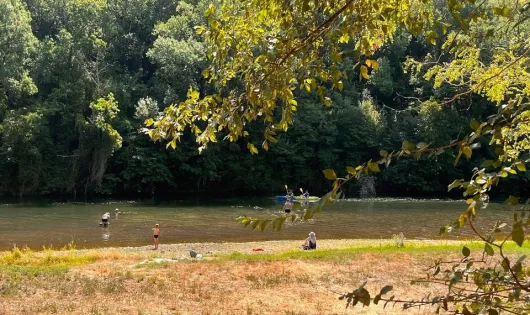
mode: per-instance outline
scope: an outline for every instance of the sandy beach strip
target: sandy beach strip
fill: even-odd
[[[190,249],[193,249],[205,257],[228,255],[234,253],[252,254],[273,253],[280,253],[288,251],[298,250],[302,251],[301,246],[304,240],[282,240],[278,241],[237,242],[195,243],[160,244],[158,251],[152,250],[152,245],[129,247],[115,247],[88,249],[82,249],[78,252],[93,251],[115,251],[134,254],[135,253],[148,253],[153,254],[157,253],[162,257],[188,256]],[[317,250],[339,249],[350,248],[360,248],[390,246],[395,245],[395,241],[391,239],[317,239]],[[443,245],[455,245],[462,244],[470,241],[456,240],[411,240],[405,242],[405,246],[423,247]]]

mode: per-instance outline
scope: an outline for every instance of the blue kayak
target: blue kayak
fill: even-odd
[[[319,197],[314,196],[310,196],[307,198],[302,197],[298,196],[293,196],[293,200],[296,201],[316,201],[320,199]],[[275,195],[275,199],[279,201],[286,201],[287,197],[284,195],[277,195],[276,197]]]

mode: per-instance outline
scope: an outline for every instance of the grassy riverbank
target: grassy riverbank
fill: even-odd
[[[303,251],[297,248],[300,244],[295,241],[282,241],[253,243],[185,244],[163,245],[155,252],[146,247],[77,250],[72,247],[57,251],[49,249],[41,251],[17,249],[0,253],[0,314],[327,314],[344,314],[344,303],[338,300],[338,292],[350,291],[367,280],[368,288],[376,290],[385,285],[393,285],[396,296],[409,297],[433,294],[440,288],[417,285],[411,286],[409,281],[421,274],[424,267],[439,258],[459,257],[463,242],[451,241],[409,241],[404,248],[397,248],[392,240],[319,240],[319,249],[315,251]],[[384,310],[380,305],[346,311],[352,314],[402,314],[398,307]],[[187,259],[189,247],[194,247],[205,256],[202,260]],[[466,246],[477,254],[483,246],[479,243],[466,242]],[[410,310],[405,314],[431,314],[432,310]],[[515,254],[527,250],[510,245],[509,250]],[[263,251],[253,252],[260,247]]]

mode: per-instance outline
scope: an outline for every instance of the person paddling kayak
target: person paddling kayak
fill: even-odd
[[[287,194],[286,195],[286,199],[290,201],[292,203],[294,200],[294,194],[292,190],[287,188],[289,187],[286,184],[285,186]]]

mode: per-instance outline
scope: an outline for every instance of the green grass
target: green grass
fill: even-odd
[[[157,261],[151,261],[143,264],[139,264],[134,267],[139,268],[154,269],[163,268],[168,268],[169,266],[169,262],[167,261],[155,262]]]
[[[42,251],[33,251],[28,248],[23,248],[21,249],[16,247],[9,251],[0,252],[0,265],[38,266],[49,266],[58,265],[73,266],[85,264],[93,262],[99,259],[99,256],[97,252],[91,253],[79,252],[74,250],[66,251],[55,251],[49,248]]]
[[[242,253],[233,253],[228,255],[218,256],[219,261],[286,261],[295,259],[306,260],[340,260],[364,253],[394,254],[401,253],[424,253],[428,252],[437,253],[460,253],[463,246],[467,247],[472,251],[478,251],[482,252],[484,245],[482,242],[475,241],[471,242],[467,242],[440,244],[432,245],[419,242],[410,243],[405,243],[405,247],[399,248],[391,244],[383,244],[379,246],[368,246],[334,249],[300,250],[302,249],[286,251],[279,253],[246,254]],[[522,247],[517,246],[514,242],[505,243],[504,252],[512,254],[522,254],[528,251],[529,246],[526,244]]]
[[[14,265],[10,266],[6,265],[0,265],[0,274],[19,276],[23,276],[34,277],[45,275],[54,275],[63,274],[68,271],[68,266],[20,266]]]
[[[14,295],[22,291],[26,291],[28,287],[33,287],[37,286],[46,288],[59,286],[64,280],[68,271],[68,267],[64,266],[14,266],[0,265],[0,297],[5,296]]]

